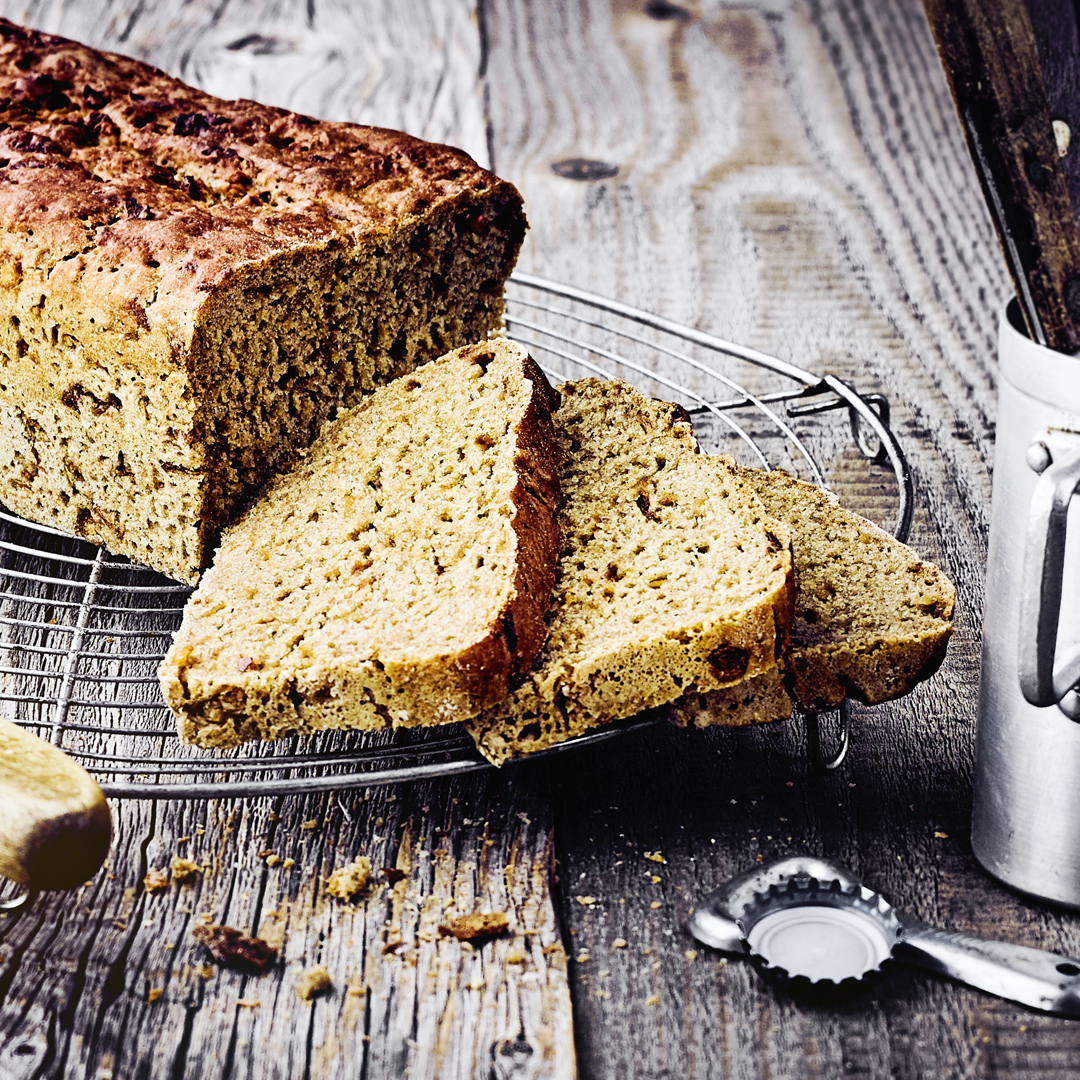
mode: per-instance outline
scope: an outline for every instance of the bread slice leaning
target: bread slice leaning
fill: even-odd
[[[795,612],[789,649],[778,671],[738,686],[703,694],[689,694],[671,709],[676,723],[741,725],[789,716],[793,705],[784,688],[807,710],[833,709],[849,696],[871,706],[903,695],[938,669],[945,655],[952,628],[955,588],[942,572],[866,519],[841,507],[835,495],[776,471],[767,473],[741,467],[738,474],[757,493],[767,511],[790,527],[796,579]]]
[[[503,698],[540,649],[560,546],[558,452],[549,416],[554,394],[537,366],[520,347],[503,340],[462,348],[383,387],[327,428],[295,469],[271,482],[256,504],[225,535],[212,567],[191,600],[159,673],[165,700],[178,715],[182,739],[206,747],[228,747],[253,738],[272,739],[297,730],[430,725],[464,719]]]
[[[486,710],[467,723],[483,755],[495,762],[552,745],[590,728],[674,701],[693,687],[707,692],[772,669],[786,642],[793,597],[792,568],[787,527],[771,519],[730,460],[700,455],[686,413],[678,406],[649,399],[622,382],[587,379],[557,387],[560,403],[552,418],[562,454],[564,544],[546,640],[535,667],[508,699]]]

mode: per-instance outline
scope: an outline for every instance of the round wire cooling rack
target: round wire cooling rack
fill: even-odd
[[[460,724],[429,730],[367,733],[329,731],[217,752],[182,745],[159,690],[156,673],[191,589],[48,527],[35,525],[0,511],[0,714],[59,745],[96,776],[106,795],[149,798],[236,797],[331,790],[469,773],[489,768]],[[526,346],[553,382],[588,376],[623,378],[651,396],[673,401],[688,409],[704,451],[729,453],[747,465],[782,469],[824,486],[827,462],[844,476],[846,501],[864,492],[868,503],[852,507],[879,521],[905,540],[913,513],[912,481],[901,449],[889,426],[888,402],[878,394],[860,394],[838,378],[811,371],[605,298],[518,272],[507,287],[506,333]],[[575,738],[541,755],[591,745],[658,722],[656,715],[647,715]],[[811,754],[819,745],[816,721],[807,728]],[[844,722],[839,753],[825,767],[838,764],[848,741]]]

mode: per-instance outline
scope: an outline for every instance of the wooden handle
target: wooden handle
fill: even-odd
[[[109,850],[112,833],[111,815],[103,793],[91,776],[64,752],[11,722],[0,718],[0,874],[33,890],[66,889],[83,884],[99,870]]]
[[[1080,349],[1080,240],[1065,177],[1059,158],[1031,22],[1023,0],[924,0],[924,4],[969,146],[1008,263],[1029,334],[1036,342],[1065,353]]]

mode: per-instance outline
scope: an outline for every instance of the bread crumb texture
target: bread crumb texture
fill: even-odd
[[[334,412],[411,367],[487,334],[502,322],[502,292],[526,230],[519,194],[459,151],[384,129],[319,120],[248,101],[215,99],[147,65],[0,20],[0,439],[0,500],[18,514],[76,533],[188,582],[196,580],[218,533],[253,491],[311,440]]]
[[[303,1001],[309,1001],[318,995],[329,991],[333,985],[330,974],[324,966],[317,965],[303,972],[297,985],[297,994]]]
[[[539,650],[559,552],[557,450],[550,420],[551,388],[521,347],[503,340],[460,349],[383,388],[329,427],[295,470],[275,480],[254,507],[225,536],[213,566],[191,600],[160,672],[164,698],[179,715],[182,738],[204,746],[231,746],[243,740],[327,727],[371,729],[444,723],[465,718],[501,698]]]
[[[180,884],[189,883],[201,872],[201,867],[193,860],[174,855],[171,859],[170,867],[173,880]]]
[[[163,868],[150,868],[143,878],[143,885],[146,893],[150,894],[167,888],[169,879],[169,874],[167,870]]]
[[[494,762],[554,744],[593,727],[671,702],[687,692],[728,686],[773,668],[787,638],[793,591],[788,528],[769,517],[730,459],[700,455],[686,412],[676,405],[651,400],[622,382],[588,379],[559,386],[560,405],[552,417],[562,453],[564,547],[548,622],[548,635],[538,661],[509,699],[487,710],[467,724],[482,753]]]
[[[358,856],[349,865],[334,870],[328,877],[326,890],[329,895],[345,903],[351,903],[360,898],[367,889],[371,878],[372,868],[371,860],[365,856]]]
[[[247,935],[235,928],[217,924],[200,924],[192,928],[191,934],[195,941],[204,946],[219,965],[248,974],[262,974],[277,958],[278,950],[260,938]]]
[[[951,632],[956,589],[941,571],[866,519],[841,507],[836,496],[777,470],[767,473],[740,467],[740,475],[755,490],[769,513],[786,523],[791,531],[796,584],[795,613],[789,650],[782,662],[783,672],[703,695],[690,695],[671,710],[676,723],[735,724],[791,713],[791,702],[783,687],[808,711],[835,708],[848,696],[871,706],[903,695],[936,671],[944,659]]]
[[[509,916],[503,912],[488,912],[463,915],[450,919],[439,927],[440,936],[450,936],[463,941],[471,941],[494,937],[505,933],[509,926]]]

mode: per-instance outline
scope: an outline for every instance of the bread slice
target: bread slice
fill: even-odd
[[[212,552],[221,527],[341,409],[418,364],[483,337],[502,323],[503,291],[527,227],[519,193],[457,150],[380,128],[322,121],[250,101],[217,99],[146,64],[0,21],[0,501],[17,514],[82,536],[192,584]]]
[[[840,506],[837,496],[775,470],[768,473],[740,467],[739,475],[755,490],[768,512],[790,527],[796,579],[795,610],[790,647],[782,662],[785,684],[800,706],[810,711],[835,708],[848,696],[871,706],[901,696],[937,670],[946,654],[956,590],[942,572],[866,519]],[[781,687],[779,671],[767,679],[714,692],[688,695],[671,710],[676,723],[736,725],[790,716],[792,704]]]
[[[481,713],[467,725],[483,755],[494,762],[554,744],[597,725],[669,703],[694,686],[706,690],[729,685],[773,668],[786,642],[793,592],[788,530],[765,515],[760,502],[728,460],[700,455],[686,413],[676,405],[654,401],[621,382],[587,379],[557,387],[560,403],[552,418],[563,455],[561,474],[565,503],[561,517],[564,541],[546,640],[536,666],[507,700]]]
[[[323,728],[377,728],[434,724],[463,719],[503,698],[540,648],[561,543],[555,513],[559,499],[558,454],[550,419],[553,391],[523,349],[503,340],[462,348],[384,387],[326,429],[296,469],[274,480],[256,504],[226,533],[213,565],[192,598],[159,673],[165,700],[178,715],[182,739],[202,746],[229,747],[244,740]]]

